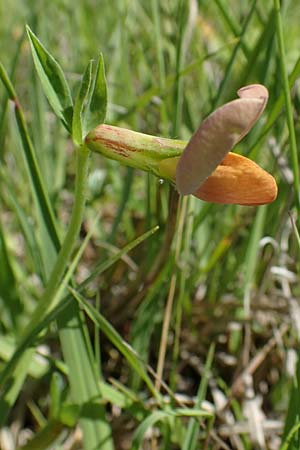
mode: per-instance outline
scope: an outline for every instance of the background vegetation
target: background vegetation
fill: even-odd
[[[0,449],[186,449],[299,449],[300,397],[298,361],[300,332],[298,215],[299,211],[299,174],[296,143],[299,139],[300,65],[299,30],[300,6],[296,0],[277,1],[115,0],[86,0],[20,1],[0,2],[0,56],[19,101],[8,101],[8,90],[0,83],[0,306],[0,356],[1,360]],[[46,100],[34,66],[25,27],[26,22],[61,65],[74,96],[88,61],[103,52],[109,97],[106,123],[157,135],[188,140],[203,118],[219,105],[236,97],[235,90],[248,83],[266,84],[271,97],[261,120],[235,150],[255,160],[276,177],[280,193],[273,204],[257,208],[208,204],[189,196],[180,200],[165,182],[97,155],[90,155],[87,201],[79,237],[68,267],[62,264],[54,281],[52,268],[57,266],[57,253],[71,219],[76,166],[73,142]],[[42,190],[38,190],[33,168],[39,168]],[[44,310],[37,316],[33,311],[41,300]],[[32,150],[37,165],[28,164]]]

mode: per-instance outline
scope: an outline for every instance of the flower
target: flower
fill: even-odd
[[[171,181],[182,195],[192,194],[205,201],[227,204],[254,205],[260,205],[272,202],[277,197],[277,186],[273,177],[254,162],[247,158],[230,152],[233,146],[246,135],[261,115],[267,102],[269,91],[262,85],[254,84],[242,88],[237,92],[240,98],[227,103],[208,116],[198,128],[188,143],[181,141],[152,136],[125,129],[103,124],[97,127],[86,136],[85,143],[92,151],[99,152],[126,165],[151,172],[157,176]]]

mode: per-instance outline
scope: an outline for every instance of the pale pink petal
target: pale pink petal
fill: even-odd
[[[230,102],[219,108],[206,118],[194,134],[185,148],[177,166],[176,175],[176,184],[178,191],[182,194],[190,194],[196,191],[221,162],[225,156],[240,139],[245,136],[263,112],[268,98],[268,91],[264,86],[255,84],[239,89],[238,94],[241,98]]]

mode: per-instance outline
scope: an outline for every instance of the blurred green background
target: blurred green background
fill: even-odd
[[[19,97],[45,185],[54,210],[59,234],[63,236],[70,218],[74,186],[75,162],[72,141],[49,107],[33,64],[24,24],[29,25],[49,51],[59,61],[74,94],[89,60],[103,52],[108,88],[108,109],[106,123],[160,136],[188,140],[204,118],[217,107],[235,98],[237,89],[247,84],[261,83],[268,87],[270,98],[263,116],[253,130],[234,150],[256,161],[277,179],[279,191],[277,201],[259,208],[209,204],[191,197],[180,200],[173,211],[167,183],[147,174],[124,167],[99,155],[91,155],[87,203],[80,238],[84,239],[99,213],[99,219],[75,275],[76,284],[82,282],[97,263],[107,261],[122,247],[156,225],[160,226],[159,231],[95,279],[85,294],[119,333],[137,352],[142,361],[156,370],[159,352],[163,345],[167,346],[163,377],[167,385],[161,388],[170,411],[179,406],[208,408],[214,419],[169,418],[158,423],[146,437],[136,432],[159,408],[138,374],[106,334],[97,341],[99,331],[87,320],[87,326],[106,389],[103,402],[116,449],[144,448],[187,449],[278,449],[299,448],[299,411],[298,358],[300,329],[298,212],[294,179],[299,169],[291,150],[291,130],[288,126],[283,67],[289,76],[293,118],[292,131],[299,143],[300,3],[295,0],[281,2],[281,14],[285,47],[284,59],[278,48],[279,22],[272,1],[121,0],[1,1],[0,6],[0,56]],[[0,88],[0,297],[1,365],[5,368],[21,329],[28,322],[42,292],[55,256],[40,227],[12,106],[1,83]],[[6,431],[15,444],[9,448],[7,435],[1,434],[1,448],[8,450],[12,448],[81,448],[81,437],[76,436],[76,421],[69,426],[59,417],[56,433],[52,429],[53,378],[60,380],[55,385],[63,405],[69,402],[68,376],[61,367],[62,357],[56,326],[52,324],[40,338],[47,356],[45,366],[38,365],[26,379],[17,403],[10,407]],[[167,342],[161,344],[166,301],[173,294],[173,304]],[[40,436],[49,426],[53,433],[46,444]],[[213,361],[204,367],[212,343],[215,347]],[[36,438],[36,447],[25,444],[28,436]]]

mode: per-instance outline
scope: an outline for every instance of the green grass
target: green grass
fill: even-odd
[[[0,6],[0,263],[0,437],[0,448],[28,449],[125,449],[298,449],[300,436],[299,339],[299,175],[297,143],[300,137],[298,80],[300,73],[299,29],[300,10],[294,0],[282,2],[254,1],[138,0],[34,2],[13,0]],[[203,119],[216,107],[236,97],[236,89],[253,82],[267,85],[270,98],[263,116],[248,135],[234,150],[253,159],[276,177],[279,190],[276,202],[259,208],[205,203],[193,197],[178,198],[173,188],[155,177],[89,152],[82,144],[82,134],[103,121],[113,125],[168,138],[188,140]],[[26,33],[26,23],[50,54],[46,53],[33,35]]]

